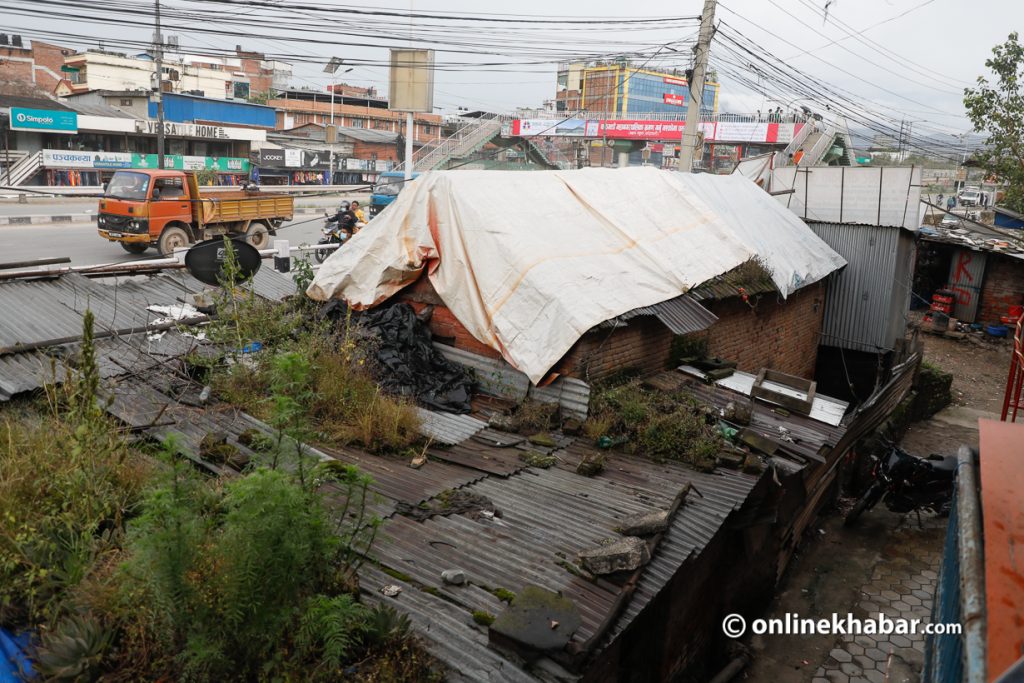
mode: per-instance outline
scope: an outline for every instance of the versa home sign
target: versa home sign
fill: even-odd
[[[66,111],[46,110],[11,107],[10,112],[10,129],[15,130],[23,130],[57,132],[76,134],[78,127],[77,113],[73,111]]]
[[[220,126],[190,123],[164,122],[164,135],[178,137],[201,138],[229,139],[230,137],[224,127]],[[159,131],[159,122],[147,120],[136,120],[136,129],[138,133],[155,134]]]

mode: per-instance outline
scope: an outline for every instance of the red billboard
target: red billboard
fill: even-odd
[[[671,93],[663,93],[663,99],[664,103],[677,106],[685,106],[685,97],[682,95]]]

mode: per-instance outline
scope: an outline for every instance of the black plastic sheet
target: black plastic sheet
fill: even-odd
[[[457,413],[467,413],[471,411],[470,401],[475,387],[475,380],[470,370],[447,359],[433,347],[431,333],[427,325],[417,317],[413,308],[407,304],[401,303],[386,307],[374,309],[362,314],[359,319],[364,328],[377,338],[375,353],[379,374],[378,379],[383,389],[389,393],[412,397],[428,408]]]

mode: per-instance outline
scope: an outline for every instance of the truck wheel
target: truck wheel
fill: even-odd
[[[121,245],[124,250],[132,254],[141,254],[145,252],[148,248],[149,244],[135,243],[128,243],[122,242]]]
[[[158,241],[157,248],[161,255],[167,258],[173,256],[174,249],[186,247],[190,244],[190,239],[188,234],[183,228],[175,226],[169,226],[163,230]]]
[[[265,249],[269,247],[270,241],[270,233],[267,226],[263,223],[251,223],[246,233],[246,241],[252,246],[257,249]]]

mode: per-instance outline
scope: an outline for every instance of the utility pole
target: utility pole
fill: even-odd
[[[163,43],[161,27],[160,0],[155,0],[155,44],[156,72],[155,77],[157,113],[157,165],[160,170],[165,167],[165,157],[164,107],[162,95]]]
[[[682,134],[678,171],[691,174],[695,155],[698,151],[703,156],[703,135],[699,128],[703,94],[712,37],[716,0],[705,0],[696,50],[693,74],[688,83],[690,99],[688,103],[685,127]]]

